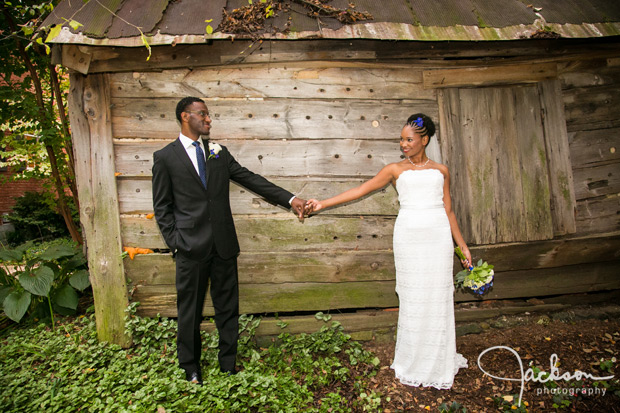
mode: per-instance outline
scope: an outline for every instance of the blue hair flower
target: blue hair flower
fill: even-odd
[[[424,126],[423,119],[420,117],[419,117],[411,122],[416,125],[419,128],[423,128]]]

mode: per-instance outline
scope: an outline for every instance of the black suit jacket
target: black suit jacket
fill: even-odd
[[[218,158],[207,159],[207,189],[205,189],[181,141],[178,139],[154,153],[153,176],[153,203],[156,220],[166,243],[173,252],[181,253],[195,259],[204,259],[214,245],[219,256],[226,259],[236,256],[239,252],[239,247],[230,206],[229,193],[229,179],[279,205],[289,208],[289,202],[293,194],[277,186],[258,175],[241,166],[223,145]],[[208,141],[204,140],[205,148],[208,148]]]

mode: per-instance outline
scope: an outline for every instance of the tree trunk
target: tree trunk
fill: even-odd
[[[82,245],[82,237],[73,221],[70,211],[66,202],[66,197],[62,180],[59,170],[56,155],[52,146],[46,141],[46,148],[52,169],[53,181],[58,197],[59,208],[60,212],[64,219],[73,240]],[[20,41],[16,39],[17,48],[32,79],[38,108],[41,118],[41,122],[44,129],[50,129],[53,123],[49,114],[46,110],[42,86],[37,70]],[[56,73],[50,66],[50,77],[60,106],[62,105],[59,84],[54,85],[57,80]],[[9,23],[11,32],[17,32],[17,28],[10,14],[3,6],[2,11]],[[66,123],[66,117],[61,109],[61,122],[63,117]],[[76,189],[74,195],[78,194]]]

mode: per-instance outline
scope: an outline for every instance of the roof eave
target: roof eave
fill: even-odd
[[[367,23],[344,26],[337,30],[325,29],[318,31],[310,31],[267,34],[261,34],[261,39],[294,40],[323,39],[340,39],[345,40],[356,39],[379,40],[424,41],[504,41],[526,39],[540,31],[552,32],[563,38],[596,38],[620,35],[620,22],[571,24],[556,24],[538,21],[531,25],[519,25],[500,28],[456,25],[447,27],[431,26],[418,26],[401,23]],[[139,36],[112,39],[108,38],[93,38],[80,33],[73,33],[65,26],[59,35],[50,43],[65,44],[78,44],[95,46],[144,47],[143,39]],[[158,33],[154,35],[145,35],[150,45],[202,44],[210,40],[237,39],[249,39],[248,35],[239,35],[215,32],[211,35],[172,35]]]

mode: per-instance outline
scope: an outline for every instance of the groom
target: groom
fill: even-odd
[[[211,281],[211,295],[215,311],[215,320],[219,335],[219,351],[218,358],[221,371],[235,375],[238,333],[238,291],[237,258],[240,251],[229,202],[229,179],[272,201],[287,208],[292,207],[303,220],[305,201],[241,166],[225,148],[208,142],[211,125],[211,120],[207,106],[200,98],[187,97],[179,101],[176,108],[176,116],[181,125],[179,138],[154,154],[154,162],[152,170],[153,203],[156,220],[166,243],[176,256],[176,279],[178,322],[177,351],[179,366],[185,371],[187,380],[200,384],[202,380],[200,366],[201,342],[199,330],[206,291]]]

